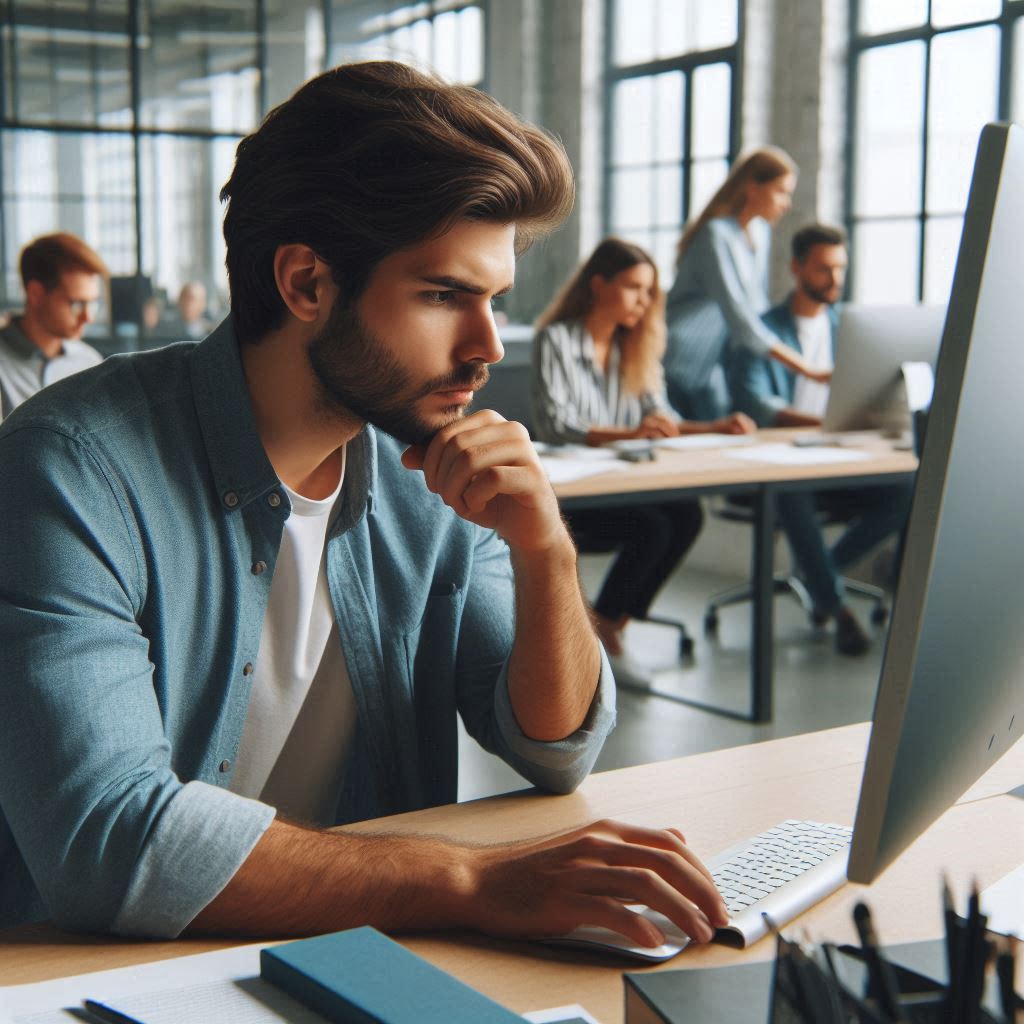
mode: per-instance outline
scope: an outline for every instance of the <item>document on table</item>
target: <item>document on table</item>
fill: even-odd
[[[611,461],[599,461],[579,460],[570,458],[541,456],[541,464],[551,484],[555,485],[574,481],[600,474],[624,469],[626,464],[616,458]]]
[[[660,438],[651,442],[653,447],[675,450],[683,450],[706,449],[749,446],[756,443],[756,435],[729,435],[713,434],[695,434],[669,438]]]
[[[0,987],[0,1024],[67,1024],[84,1019],[70,1011],[79,1009],[86,998],[102,1002],[147,1024],[208,1024],[212,1021],[234,1024],[325,1024],[325,1019],[260,977],[259,952],[264,943],[25,985]],[[569,1006],[531,1012],[525,1019],[537,1022],[583,1021],[597,1024],[581,1006]]]
[[[826,446],[818,447],[797,447],[786,444],[765,444],[753,448],[730,450],[724,454],[737,459],[766,463],[795,466],[849,463],[871,459],[871,453],[859,450]]]

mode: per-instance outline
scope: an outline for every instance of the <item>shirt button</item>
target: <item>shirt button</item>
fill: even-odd
[[[253,673],[254,667],[251,662],[247,662],[243,668],[243,675],[248,676]]]
[[[261,575],[267,568],[265,561],[259,560],[252,564],[251,571],[253,575]]]
[[[239,503],[238,495],[232,491],[228,491],[223,496],[224,505],[229,508],[235,508]]]
[[[227,773],[231,768],[231,764],[230,760],[226,759],[220,763],[219,767],[220,773]]]
[[[267,501],[271,508],[275,508],[279,507],[281,503],[281,496],[276,492],[272,492],[267,496]]]

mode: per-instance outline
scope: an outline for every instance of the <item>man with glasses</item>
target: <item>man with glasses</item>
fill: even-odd
[[[68,233],[56,233],[37,238],[26,246],[20,254],[19,267],[25,294],[25,309],[0,331],[0,419],[7,417],[12,410],[48,384],[101,362],[101,354],[80,339],[85,326],[94,320],[102,282],[108,277],[107,267],[97,253],[82,240]]]

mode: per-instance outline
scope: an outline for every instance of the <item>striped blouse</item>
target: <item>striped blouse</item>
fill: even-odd
[[[555,322],[542,329],[534,338],[531,369],[531,423],[535,439],[549,443],[585,443],[588,431],[593,428],[610,427],[637,427],[648,413],[656,410],[669,411],[670,407],[663,391],[634,395],[623,390],[620,375],[620,347],[612,344],[607,375],[596,361],[593,340],[581,322]]]

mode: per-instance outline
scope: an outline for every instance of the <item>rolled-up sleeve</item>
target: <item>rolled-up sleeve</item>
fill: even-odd
[[[588,431],[595,425],[588,421],[581,406],[581,390],[579,386],[580,368],[574,364],[569,338],[569,329],[565,324],[555,323],[544,328],[534,337],[531,370],[531,420],[536,439],[550,443],[567,443],[586,444]]]
[[[765,358],[757,356],[745,349],[734,349],[728,356],[726,362],[729,387],[735,411],[746,413],[761,427],[770,427],[775,425],[778,413],[788,405],[787,400],[775,392],[771,380],[769,367]]]
[[[557,794],[571,792],[586,778],[615,722],[615,689],[613,675],[605,653],[601,651],[601,669],[597,689],[584,723],[572,734],[555,742],[536,741],[526,736],[518,725],[507,689],[508,667],[507,657],[511,646],[514,617],[512,576],[505,544],[493,533],[482,536],[474,557],[473,583],[464,609],[459,654],[459,707],[468,732],[486,749],[499,756],[534,785]]]
[[[227,883],[273,818],[273,809],[200,782],[184,785],[175,773],[145,636],[137,620],[146,598],[145,556],[127,497],[104,462],[76,438],[35,426],[6,433],[0,440],[0,519],[5,525],[0,554],[0,809],[50,916],[65,928],[166,937],[176,936]]]

